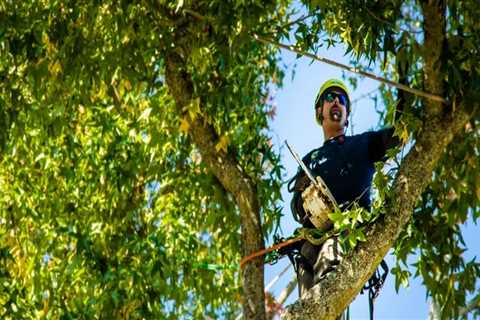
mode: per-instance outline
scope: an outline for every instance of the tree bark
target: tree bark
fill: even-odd
[[[446,42],[445,32],[446,24],[445,13],[446,15],[446,1],[442,0],[429,0],[427,1],[421,1],[421,5],[424,18],[423,31],[424,29],[424,43],[423,47],[424,67],[424,86],[427,92],[434,94],[441,95],[444,91],[444,84],[441,72],[441,67],[443,52]],[[429,116],[438,114],[444,106],[439,102],[429,100],[424,102],[426,106],[426,112]]]
[[[189,135],[199,150],[203,161],[217,178],[226,190],[234,196],[239,209],[241,222],[242,240],[241,254],[245,256],[263,249],[264,245],[260,217],[260,207],[257,196],[256,186],[251,179],[242,169],[232,154],[222,151],[217,151],[215,147],[218,142],[218,137],[214,129],[201,115],[197,115],[196,119],[190,119]],[[265,319],[264,274],[263,258],[259,257],[246,264],[241,272],[243,292],[243,311],[245,319]],[[193,87],[190,76],[184,69],[186,63],[176,52],[172,52],[167,55],[166,62],[166,82],[175,101],[180,115],[188,118],[188,113],[182,110],[187,110],[193,98]]]

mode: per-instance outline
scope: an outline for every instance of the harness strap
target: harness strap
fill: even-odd
[[[381,260],[380,267],[384,270],[381,274],[378,267],[372,276],[368,281],[368,284],[365,285],[361,293],[363,293],[363,290],[368,290],[369,300],[369,304],[370,320],[374,320],[374,304],[375,300],[378,296],[388,274],[389,269],[388,266],[384,260]]]

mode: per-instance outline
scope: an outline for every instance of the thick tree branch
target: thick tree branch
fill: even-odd
[[[260,217],[260,211],[255,184],[241,168],[233,155],[222,151],[217,151],[215,147],[218,142],[218,137],[213,128],[198,114],[195,120],[190,119],[189,135],[201,153],[202,159],[224,187],[228,191],[234,196],[240,211],[242,238],[242,255],[245,256],[264,248]],[[264,291],[263,287],[264,277],[263,258],[258,258],[246,265],[242,271],[242,276],[244,295],[244,315],[246,319],[265,319]],[[187,109],[192,101],[193,93],[193,87],[189,75],[184,70],[185,62],[176,52],[172,52],[167,55],[166,62],[166,82],[172,95],[175,100],[179,114],[188,117]]]
[[[423,47],[424,69],[424,88],[430,93],[443,96],[444,90],[444,84],[441,73],[443,72],[441,67],[444,48],[446,41],[446,20],[445,16],[446,12],[446,0],[426,0],[421,2],[424,19],[423,30],[424,28],[424,43]],[[428,115],[440,114],[443,106],[439,103],[434,101],[425,100],[426,111]]]

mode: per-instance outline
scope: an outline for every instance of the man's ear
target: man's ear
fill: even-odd
[[[316,116],[317,120],[320,124],[323,123],[323,116],[322,107],[318,107],[320,108],[316,108]]]

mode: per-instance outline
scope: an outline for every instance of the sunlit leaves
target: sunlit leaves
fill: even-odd
[[[281,23],[286,4],[237,2],[234,7],[221,1],[195,4],[200,15],[213,18],[190,31],[192,51],[185,68],[192,74],[196,95],[183,116],[179,114],[164,83],[163,56],[166,48],[184,48],[187,37],[173,38],[175,28],[184,28],[186,3],[88,3],[44,1],[39,3],[9,2],[0,5],[4,23],[0,26],[0,119],[3,130],[0,136],[0,209],[0,271],[2,279],[2,317],[139,318],[172,318],[231,317],[239,308],[238,263],[240,247],[240,220],[234,200],[206,168],[198,151],[188,138],[191,123],[202,116],[218,133],[217,152],[231,152],[256,183],[266,235],[278,224],[281,172],[278,156],[272,149],[267,130],[268,113],[271,109],[268,89],[271,82],[281,83],[282,73],[276,66],[276,49],[261,46],[245,36],[245,32],[269,30],[275,26],[267,22],[274,15]],[[214,265],[219,268],[202,268]]]

